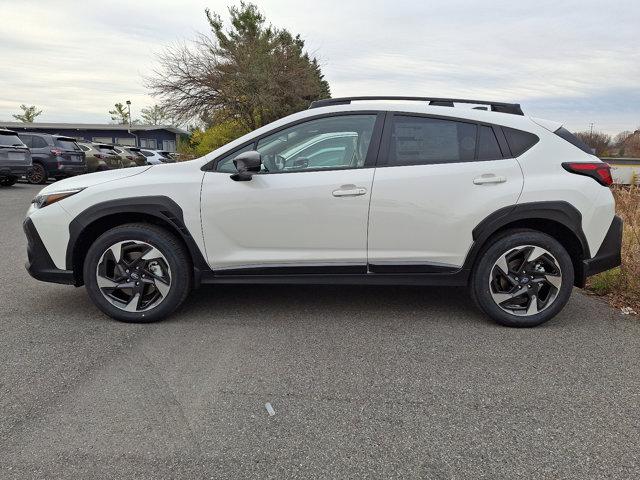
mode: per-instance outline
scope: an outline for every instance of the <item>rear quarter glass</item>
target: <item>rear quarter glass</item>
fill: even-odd
[[[513,157],[517,157],[523,154],[540,141],[539,137],[532,133],[508,127],[502,127],[505,136]]]

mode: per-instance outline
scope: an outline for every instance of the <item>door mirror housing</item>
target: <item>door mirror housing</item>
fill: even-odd
[[[235,181],[250,181],[254,173],[260,173],[262,162],[260,153],[256,151],[248,151],[240,154],[234,158],[233,162],[236,169],[237,173],[231,175],[231,179]]]

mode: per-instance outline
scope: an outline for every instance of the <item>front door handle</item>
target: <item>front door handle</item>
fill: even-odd
[[[343,185],[338,189],[333,191],[332,194],[335,197],[358,196],[363,195],[367,193],[367,189],[351,184],[347,185]]]
[[[503,176],[497,176],[493,174],[486,174],[479,177],[473,178],[473,183],[476,185],[503,183],[507,181],[507,178]]]

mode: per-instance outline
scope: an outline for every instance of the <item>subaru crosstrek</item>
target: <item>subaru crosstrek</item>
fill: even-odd
[[[583,287],[588,276],[620,265],[622,222],[615,214],[609,166],[591,154],[590,150],[557,122],[526,117],[518,104],[420,97],[356,97],[316,101],[309,108],[256,130],[199,159],[186,162],[102,172],[64,180],[44,188],[33,201],[23,226],[28,239],[28,271],[37,279],[85,287],[93,302],[107,315],[126,322],[151,322],[167,316],[200,284],[347,284],[468,286],[476,305],[496,321],[507,326],[535,326],[553,317],[566,305],[574,286]],[[475,104],[476,108],[461,108],[459,104]]]

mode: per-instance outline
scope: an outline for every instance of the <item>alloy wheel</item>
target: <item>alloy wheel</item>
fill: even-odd
[[[116,243],[103,252],[96,268],[96,276],[98,287],[105,299],[118,308],[127,312],[141,312],[149,310],[157,306],[165,299],[171,288],[171,272],[167,259],[157,248],[146,242],[135,240],[127,240]]]
[[[489,277],[489,289],[494,302],[503,310],[511,314],[521,316],[529,316],[534,315],[548,308],[557,297],[562,285],[562,273],[557,259],[547,250],[538,246],[530,245],[523,245],[511,249],[499,257],[491,269]]]
[[[34,164],[27,174],[26,177],[29,182],[33,184],[39,184],[43,183],[46,179],[45,177],[46,173],[43,167],[38,164]]]

